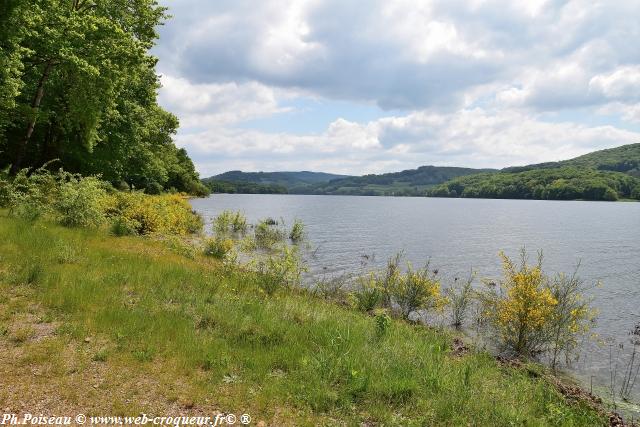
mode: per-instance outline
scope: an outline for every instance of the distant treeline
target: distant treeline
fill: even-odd
[[[219,180],[213,180],[209,179],[202,182],[210,189],[211,193],[248,194],[287,194],[288,192],[287,188],[281,185],[269,184],[261,184],[249,182],[234,182]]]
[[[439,197],[454,197],[477,198],[562,200],[577,200],[575,199],[613,201],[623,198],[640,199],[640,179],[624,173],[583,168],[569,167],[548,168],[525,170],[521,172],[505,171],[498,173],[473,175],[457,178],[435,187],[428,192],[428,196]]]

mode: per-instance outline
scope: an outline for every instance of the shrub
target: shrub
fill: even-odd
[[[296,243],[303,240],[304,238],[305,231],[304,230],[304,225],[302,221],[296,219],[289,234],[289,238],[295,243]]]
[[[575,274],[571,277],[561,274],[551,279],[542,272],[542,256],[540,252],[536,265],[528,265],[526,252],[522,249],[520,265],[516,265],[504,253],[500,253],[503,263],[503,279],[496,289],[491,290],[484,295],[485,313],[495,329],[499,346],[517,355],[527,357],[544,354],[550,354],[552,367],[556,366],[558,356],[562,354],[566,356],[577,347],[578,337],[587,333],[596,315],[590,307],[590,301],[582,298],[582,283]]]
[[[571,276],[562,273],[556,276],[550,286],[553,298],[557,301],[550,324],[550,346],[549,350],[551,367],[555,370],[560,356],[564,355],[565,361],[569,363],[569,358],[577,348],[581,337],[587,334],[595,322],[596,310],[591,308],[592,300],[584,297],[583,293],[585,289],[584,284],[575,271]]]
[[[214,218],[212,226],[214,232],[218,235],[226,235],[232,233],[240,233],[244,234],[247,230],[248,226],[246,217],[239,211],[234,212],[226,210]]]
[[[54,203],[54,207],[59,215],[59,222],[63,225],[73,227],[92,227],[99,226],[104,220],[102,201],[106,193],[103,186],[103,183],[94,177],[88,177],[84,178],[78,175],[67,174],[64,180],[60,185],[59,193],[57,198]]]
[[[380,305],[383,299],[383,290],[379,285],[378,280],[373,272],[368,275],[357,279],[356,286],[353,292],[349,294],[352,305],[359,310],[365,312],[371,311]]]
[[[222,259],[226,256],[233,250],[234,244],[233,240],[228,238],[220,237],[211,237],[213,238],[206,239],[204,243],[204,254],[215,258]]]
[[[162,193],[164,189],[162,185],[159,183],[155,181],[151,181],[146,185],[145,189],[145,193],[152,195],[158,195]]]
[[[111,224],[110,229],[111,234],[117,236],[121,236],[134,235],[138,233],[139,223],[134,220],[119,216],[114,218]]]
[[[446,292],[446,296],[450,306],[451,312],[451,317],[452,325],[456,328],[462,327],[466,318],[468,308],[471,303],[473,295],[472,283],[475,275],[472,272],[462,286],[458,289],[452,288],[448,288]],[[458,282],[457,277],[454,282]]]
[[[430,271],[428,265],[421,269],[414,270],[409,263],[406,273],[399,275],[395,281],[390,284],[390,290],[391,299],[399,306],[402,317],[407,319],[411,313],[418,310],[440,309],[445,306],[446,300],[441,296],[440,289],[440,282],[435,278],[435,274]]]
[[[497,292],[489,297],[488,314],[497,330],[499,343],[504,349],[509,350],[518,355],[527,356],[539,354],[543,349],[547,339],[546,334],[550,325],[551,317],[558,302],[554,297],[547,283],[547,278],[542,272],[541,266],[542,260],[540,255],[537,264],[532,266],[528,265],[524,250],[521,255],[521,264],[517,267],[504,253],[500,253],[503,264],[503,279]]]
[[[238,211],[236,212],[235,212],[232,218],[231,227],[233,232],[241,233],[245,233],[247,230],[248,225],[247,224],[247,220],[245,216],[239,211]]]
[[[202,227],[202,219],[191,208],[188,202],[181,196],[177,194],[152,196],[137,192],[126,193],[118,192],[105,197],[104,206],[107,217],[111,219],[112,223],[112,231],[129,231],[134,230],[136,234],[142,235],[156,233],[182,235],[190,234],[200,231]]]
[[[275,244],[284,240],[285,234],[283,230],[278,227],[276,222],[269,218],[261,221],[254,227],[254,234],[255,242],[258,248],[267,249],[272,248]]]
[[[295,247],[284,246],[278,254],[269,256],[265,259],[261,259],[253,262],[259,275],[258,285],[266,294],[271,295],[275,293],[280,287],[290,287],[300,285],[302,273],[307,270],[302,261],[298,249]]]

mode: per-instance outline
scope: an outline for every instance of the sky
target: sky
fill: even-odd
[[[178,146],[186,148],[202,178],[230,170],[260,171],[307,170],[355,175],[397,171],[428,165],[496,168],[570,158],[599,149],[640,142],[640,1],[636,0],[277,0],[164,0],[172,17],[159,29],[160,39],[153,52],[159,59],[158,68],[162,85],[159,96],[161,105],[178,116],[182,125],[175,139]]]

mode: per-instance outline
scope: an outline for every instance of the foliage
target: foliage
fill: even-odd
[[[265,258],[260,258],[254,261],[255,268],[259,275],[257,280],[260,288],[268,295],[273,295],[279,288],[289,288],[300,285],[301,279],[301,275],[306,269],[302,262],[298,248],[284,245],[278,253],[269,255]]]
[[[469,306],[472,302],[473,296],[473,292],[472,283],[475,275],[472,271],[467,279],[460,288],[451,287],[446,290],[446,295],[450,308],[452,325],[456,328],[461,328],[464,324]],[[454,283],[458,284],[458,278],[456,278]]]
[[[166,195],[147,195],[137,192],[126,193],[116,192],[106,196],[104,201],[105,215],[115,224],[111,230],[126,230],[125,234],[132,234],[128,231],[142,235],[156,233],[182,235],[196,233],[202,229],[202,220],[196,213],[192,211],[191,207],[184,197],[178,194]]]
[[[507,168],[498,173],[480,174],[457,178],[435,187],[428,192],[429,196],[444,197],[463,197],[539,199],[552,200],[573,200],[577,199],[613,201],[622,198],[631,198],[640,200],[640,144],[631,144],[615,148],[598,151],[566,161]]]
[[[392,320],[387,311],[383,309],[379,309],[374,312],[374,319],[376,327],[376,337],[381,338],[387,334],[392,324]]]
[[[500,346],[514,354],[527,357],[550,353],[553,368],[560,354],[568,355],[576,348],[577,338],[587,333],[594,318],[594,312],[590,309],[589,300],[583,300],[581,282],[575,275],[569,278],[563,274],[551,279],[542,272],[542,253],[539,254],[537,264],[528,265],[526,252],[522,249],[520,262],[518,266],[502,252],[500,255],[503,262],[503,278],[498,289],[492,289],[484,295],[486,313],[495,328]]]
[[[550,288],[554,299],[557,301],[550,324],[550,341],[549,350],[551,367],[555,370],[559,361],[559,357],[564,355],[566,363],[569,363],[569,359],[579,345],[579,338],[584,337],[591,329],[595,321],[597,311],[590,306],[592,301],[584,296],[585,290],[584,284],[577,274],[577,270],[570,276],[562,273],[553,278],[550,284]]]
[[[68,174],[60,186],[59,193],[54,203],[54,208],[60,213],[60,223],[67,226],[82,227],[95,227],[100,225],[104,220],[104,214],[102,205],[102,201],[106,194],[103,183],[95,177],[90,177],[82,178],[81,176]]]
[[[304,224],[301,220],[296,219],[289,234],[289,238],[295,243],[302,241],[305,237]]]
[[[53,159],[59,159],[64,170],[88,176],[100,174],[106,180],[114,184],[126,183],[154,194],[161,190],[173,188],[196,195],[208,194],[208,189],[202,185],[187,153],[173,144],[172,137],[179,125],[175,116],[161,109],[157,103],[158,76],[155,70],[156,59],[148,54],[157,37],[156,29],[166,18],[165,9],[154,0],[132,0],[125,5],[121,0],[106,0],[97,3],[73,0],[2,1],[0,24],[0,153],[0,169],[11,165],[12,175],[24,167],[35,168]]]
[[[374,273],[370,273],[370,274],[357,279],[354,289],[349,295],[353,306],[360,311],[369,312],[378,307],[383,300],[384,291],[380,286],[377,278]]]
[[[226,210],[214,218],[212,228],[215,233],[221,235],[226,235],[230,233],[246,233],[248,226],[246,217],[240,211],[234,212]]]
[[[232,239],[227,238],[223,237],[213,237],[205,240],[204,245],[204,254],[215,258],[222,259],[226,256],[232,251],[234,247],[234,243]]]
[[[278,243],[285,239],[285,232],[278,225],[275,221],[269,218],[259,221],[254,227],[254,236],[255,242],[258,248],[269,249]]]
[[[408,264],[406,273],[400,275],[398,279],[392,285],[390,289],[391,298],[400,308],[401,314],[403,318],[407,319],[410,314],[418,310],[441,309],[446,305],[446,299],[441,296],[440,289],[440,282],[430,270],[428,264],[423,268],[414,270],[412,266]]]
[[[210,178],[202,180],[203,184],[213,193],[245,194],[287,194],[288,192],[286,187],[280,185],[270,184],[262,184],[251,182],[238,182],[226,181]]]
[[[8,207],[11,214],[25,219],[34,220],[43,215],[52,215],[57,221],[66,226],[94,227],[100,225],[104,219],[102,202],[106,194],[104,183],[95,177],[83,177],[60,170],[55,174],[41,168],[31,174],[25,169],[18,172],[14,179],[0,180],[0,199],[2,206]]]

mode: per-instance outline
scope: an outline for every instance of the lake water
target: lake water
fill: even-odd
[[[618,203],[571,201],[551,201],[330,196],[276,195],[219,195],[203,199],[194,199],[191,204],[208,222],[223,210],[241,210],[253,222],[266,217],[281,218],[289,225],[297,218],[304,222],[309,239],[317,250],[310,262],[311,272],[316,275],[360,271],[363,255],[374,255],[371,267],[382,267],[389,257],[404,250],[405,259],[418,266],[430,258],[432,268],[436,268],[447,277],[466,277],[471,268],[482,278],[499,278],[502,270],[498,252],[502,250],[512,257],[517,257],[520,249],[526,247],[534,261],[536,250],[544,250],[544,271],[571,273],[581,261],[579,275],[589,284],[601,281],[603,285],[589,291],[599,312],[596,332],[601,340],[627,344],[624,351],[628,350],[628,332],[640,318],[640,203]],[[572,367],[573,373],[588,385],[593,377],[594,386],[608,387],[610,380],[610,346],[588,343],[579,362]],[[636,384],[634,398],[636,402],[640,399],[640,384]]]

